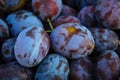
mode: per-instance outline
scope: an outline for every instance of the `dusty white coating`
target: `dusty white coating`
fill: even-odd
[[[42,21],[41,23],[40,19],[37,18],[32,12],[25,10],[20,10],[9,14],[6,19],[7,23],[11,26],[9,26],[10,28],[10,30],[12,34],[12,36],[17,37],[20,32],[24,29],[28,27],[42,27],[43,29]]]
[[[91,53],[94,48],[94,40],[92,35],[90,31],[85,27],[79,24],[75,23],[68,23],[60,25],[54,29],[50,36],[52,46],[55,51],[60,54],[68,58],[75,59],[77,58],[86,56]]]
[[[42,28],[38,27],[30,27],[24,30],[18,35],[15,45],[14,49],[15,55],[16,58],[19,63],[23,66],[27,67],[31,67],[35,66],[41,62],[47,54],[49,50],[50,45],[49,38],[47,34]]]
[[[51,80],[49,79],[54,80],[68,80],[69,70],[69,65],[67,59],[62,56],[61,56],[57,54],[51,54],[47,56],[38,66],[37,71],[35,76],[35,80]]]

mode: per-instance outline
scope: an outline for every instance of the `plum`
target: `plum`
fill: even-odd
[[[14,50],[15,57],[20,65],[24,66],[25,67],[33,67],[39,64],[46,56],[49,50],[50,46],[50,42],[48,34],[47,34],[43,28],[39,27],[30,27],[28,28],[27,28],[20,32],[20,33],[17,38],[15,43]]]
[[[69,64],[66,58],[64,58],[64,57],[54,53],[55,54],[51,54],[46,57],[38,66],[35,76],[35,80],[68,80],[69,72],[70,71],[69,68]]]
[[[73,80],[91,80],[92,78],[92,69],[93,71],[92,67],[93,67],[92,63],[89,59],[88,57],[82,57],[84,58],[80,58],[76,60],[72,60],[70,66],[70,79]]]
[[[34,27],[35,26],[44,28],[43,27],[42,23],[32,12],[25,10],[19,10],[14,12],[13,12],[8,15],[6,19],[7,22],[9,26],[11,34],[13,37],[17,37],[20,32],[24,29],[28,27]]]
[[[103,52],[102,52],[98,58],[96,64],[96,72],[97,76],[96,80],[116,80],[118,78],[120,67],[120,59],[116,52],[115,52],[111,50],[107,50]]]
[[[97,26],[97,21],[95,15],[95,6],[85,6],[87,7],[82,8],[78,13],[77,17],[80,19],[81,23],[82,24],[87,27],[93,27]]]
[[[44,21],[49,18],[50,20],[54,20],[60,13],[62,9],[62,0],[32,0],[32,3],[33,11]]]
[[[55,52],[57,52],[59,54],[71,59],[75,59],[89,55],[93,50],[94,48],[94,40],[92,35],[90,31],[84,26],[77,23],[68,23],[60,25],[54,29],[50,35],[51,42],[51,46]]]
[[[21,66],[16,62],[11,62],[4,64],[0,65],[0,80],[33,80],[33,71],[27,68],[25,68]]]
[[[103,25],[104,26],[109,29],[115,30],[120,29],[120,18],[119,13],[120,15],[120,8],[119,10],[120,4],[119,5],[120,1],[118,0],[98,0],[98,2],[95,10],[96,16],[98,21],[102,23]]]
[[[90,31],[91,31],[95,41],[95,50],[98,51],[111,50],[116,50],[119,44],[119,39],[117,35],[114,31],[108,29],[98,28],[91,28]]]
[[[16,39],[14,38],[10,38],[8,39],[2,44],[1,51],[2,58],[5,62],[9,62],[15,60],[14,53],[14,47]]]

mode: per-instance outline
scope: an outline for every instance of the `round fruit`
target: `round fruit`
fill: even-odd
[[[85,27],[77,23],[68,23],[60,25],[54,29],[50,36],[51,40],[51,45],[54,50],[58,53],[68,58],[75,59],[89,55],[93,50],[94,48],[94,40],[92,35],[90,31]]]
[[[14,53],[14,47],[16,39],[14,38],[10,38],[8,39],[2,44],[1,51],[2,59],[7,62],[9,62],[15,60]]]
[[[120,4],[119,5],[120,1],[118,0],[98,0],[98,1],[95,12],[96,12],[96,16],[98,21],[102,23],[103,25],[109,29],[114,29],[112,30],[120,29],[120,15],[119,17],[120,13],[120,8],[119,10]]]
[[[49,38],[46,32],[40,27],[31,27],[24,29],[18,36],[16,41],[15,44],[14,51],[16,59],[17,59],[18,63],[25,67],[32,67],[37,65],[44,59],[47,54],[49,50],[50,44]]]
[[[106,29],[100,28],[92,28],[90,29],[94,38],[95,42],[95,50],[100,51],[109,50],[113,50],[117,49],[119,41],[119,39],[117,35],[114,31]]]
[[[99,56],[97,61],[96,68],[97,79],[95,80],[117,80],[120,68],[120,59],[116,52],[115,52],[111,50],[107,50],[105,51]]]
[[[35,13],[37,13],[37,14],[43,21],[48,18],[51,20],[54,20],[60,13],[62,9],[62,0],[32,0],[32,6]]]
[[[92,63],[88,58],[89,57],[84,57],[76,60],[71,61],[70,68],[70,79],[73,80],[91,80],[92,78],[92,66],[93,68]]]
[[[87,27],[93,27],[97,26],[97,21],[95,15],[95,6],[85,6],[87,7],[82,8],[78,13],[77,17],[80,19],[81,23],[82,24]]]
[[[37,27],[35,26],[40,27],[44,28],[43,27],[42,23],[32,12],[24,10],[20,10],[9,14],[6,19],[7,22],[9,26],[11,34],[13,35],[11,36],[17,37],[20,32],[24,29],[28,27],[35,27],[33,26]]]
[[[38,66],[37,71],[35,75],[35,80],[68,80],[69,72],[69,65],[67,59],[62,56],[61,56],[57,54],[51,54],[47,56]]]
[[[0,80],[34,80],[32,79],[33,77],[33,71],[29,69],[22,67],[16,62],[8,62],[10,63],[0,65]]]

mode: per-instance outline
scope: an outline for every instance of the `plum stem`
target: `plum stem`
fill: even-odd
[[[47,18],[47,21],[51,29],[52,30],[47,30],[50,31],[52,32],[54,29],[52,24],[49,18]]]

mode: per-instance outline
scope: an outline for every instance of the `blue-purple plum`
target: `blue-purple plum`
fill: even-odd
[[[32,12],[25,10],[18,10],[18,11],[10,13],[7,17],[6,20],[9,26],[11,35],[14,37],[17,37],[20,32],[24,29],[28,27],[37,27],[35,26],[40,27],[44,28],[43,27],[42,22],[41,23],[40,19],[37,18]]]
[[[68,79],[69,75],[69,70],[70,72],[69,68],[69,64],[67,60],[67,59],[60,55],[56,54],[51,54],[47,56],[38,66],[35,76],[35,80],[68,80],[69,78]]]
[[[19,64],[25,67],[33,67],[37,65],[45,58],[48,53],[50,46],[50,40],[48,35],[43,28],[39,27],[30,27],[28,28],[27,28],[20,32],[20,33],[17,38],[15,43],[14,50],[15,57]]]
[[[62,24],[55,28],[52,32],[50,36],[51,42],[51,46],[55,52],[57,52],[59,54],[64,56],[65,57],[72,59],[76,59],[82,57],[84,57],[88,55],[93,52],[94,47],[95,43],[94,45],[94,40],[92,35],[90,31],[84,26],[77,23],[65,23],[67,24]]]

